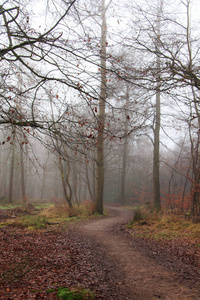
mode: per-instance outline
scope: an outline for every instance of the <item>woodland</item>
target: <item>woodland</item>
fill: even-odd
[[[198,12],[200,8],[198,0],[47,0],[2,0],[0,6],[0,223],[0,299],[144,299],[149,292],[149,299],[177,299],[185,293],[187,299],[198,299],[200,289],[198,280],[200,255],[200,39],[199,31],[200,23]],[[160,277],[164,278],[162,288],[158,286],[157,263],[171,270],[169,274],[160,269]],[[120,256],[116,247],[122,240],[127,247]],[[134,264],[141,263],[138,267],[139,276],[131,266],[131,256]],[[129,267],[132,273],[126,273]],[[141,277],[145,280],[141,286]],[[137,284],[131,285],[135,279]],[[113,253],[112,260],[109,252]]]
[[[51,199],[51,202],[65,201],[70,207],[88,199],[95,203],[95,211],[103,214],[103,201],[133,204],[148,204],[158,210],[162,207],[172,211],[186,213],[198,216],[200,212],[199,193],[200,176],[199,167],[199,128],[200,124],[199,107],[199,21],[197,13],[198,7],[197,1],[186,0],[174,1],[143,1],[139,4],[133,1],[94,1],[76,0],[72,1],[60,0],[36,1],[4,1],[0,7],[1,29],[0,61],[1,65],[0,122],[1,131],[0,178],[0,192],[1,202],[28,201],[42,201]]]

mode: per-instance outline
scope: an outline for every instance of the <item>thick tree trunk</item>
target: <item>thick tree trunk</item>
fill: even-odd
[[[105,115],[105,111],[106,89],[106,35],[107,31],[106,26],[106,19],[105,12],[106,14],[105,4],[105,0],[102,0],[102,14],[101,37],[101,83],[100,92],[99,105],[98,128],[97,153],[97,173],[96,194],[96,198],[95,209],[98,213],[103,214],[103,203],[104,183],[104,137]]]
[[[200,120],[199,101],[199,97],[197,96],[196,95],[194,87],[194,80],[195,79],[191,78],[191,86],[193,98],[194,111],[195,111],[198,123],[198,130],[196,135],[196,139],[194,139],[194,133],[193,128],[191,131],[191,125],[192,127],[191,120],[189,124],[189,129],[191,145],[192,167],[193,167],[192,172],[193,170],[193,180],[191,189],[192,199],[192,210],[193,216],[198,215],[200,215],[200,151],[199,153],[200,147]],[[190,1],[188,1],[187,4],[187,45],[189,57],[188,69],[189,73],[193,74],[193,69],[192,46],[190,34],[191,30],[190,19]],[[191,114],[192,116],[192,111]]]

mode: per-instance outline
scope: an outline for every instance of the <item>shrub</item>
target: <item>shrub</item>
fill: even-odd
[[[49,207],[43,210],[42,215],[47,217],[50,218],[62,218],[73,217],[84,218],[89,216],[93,214],[94,210],[94,204],[90,201],[85,201],[79,205],[73,205],[73,207],[71,208],[66,204],[58,204],[52,205]]]
[[[66,218],[64,217],[69,217],[69,208],[67,204],[59,204],[61,205],[57,204],[59,205],[51,205],[50,207],[46,208],[42,211],[41,215],[45,216],[49,218],[54,218],[61,217]]]

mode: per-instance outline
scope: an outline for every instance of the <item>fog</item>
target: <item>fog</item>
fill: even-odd
[[[2,3],[1,12],[1,33],[0,56],[1,62],[0,109],[0,194],[1,202],[34,202],[49,201],[55,203],[67,202],[69,206],[88,200],[102,204],[97,209],[101,212],[103,202],[114,202],[135,205],[146,204],[160,207],[160,203],[174,209],[178,198],[183,210],[184,201],[193,199],[190,206],[197,207],[199,202],[195,195],[199,193],[199,134],[200,130],[199,103],[199,48],[198,23],[196,13],[197,1],[142,1],[138,3],[134,1],[95,1],[63,1],[20,1],[14,1]]]

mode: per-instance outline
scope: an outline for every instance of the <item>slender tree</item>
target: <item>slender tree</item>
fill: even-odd
[[[125,128],[124,133],[125,137],[124,138],[124,142],[122,156],[122,163],[121,180],[121,204],[124,204],[126,200],[126,177],[127,165],[128,147],[128,117],[127,119],[128,113],[126,108],[124,109],[125,115]],[[127,84],[126,87],[126,102],[125,106],[128,107],[129,101],[129,88]]]
[[[106,86],[107,86],[106,79],[106,58],[107,52],[106,50],[107,46],[106,37],[107,33],[106,16],[106,11],[111,1],[109,3],[106,7],[105,4],[105,0],[102,0],[101,7],[101,21],[102,19],[101,28],[101,38],[100,42],[101,46],[100,69],[101,71],[100,90],[99,105],[98,126],[97,149],[97,175],[96,196],[96,200],[95,209],[98,213],[103,214],[103,204],[104,184],[104,139],[105,117],[105,106],[107,93]]]
[[[153,193],[154,205],[157,210],[161,210],[161,206],[160,185],[160,167],[159,169],[160,163],[160,142],[161,112],[161,108],[160,99],[161,95],[160,90],[161,79],[160,68],[159,47],[160,49],[160,20],[162,11],[163,1],[164,0],[160,0],[162,1],[159,1],[158,13],[157,22],[156,43],[156,54],[157,58],[156,65],[157,72],[156,77],[156,95],[155,116],[154,137],[154,145],[153,166]]]
[[[13,137],[11,149],[10,167],[10,172],[9,189],[9,203],[12,204],[13,202],[13,189],[14,173],[15,156],[15,143],[16,133],[16,129],[14,126],[13,131]]]

